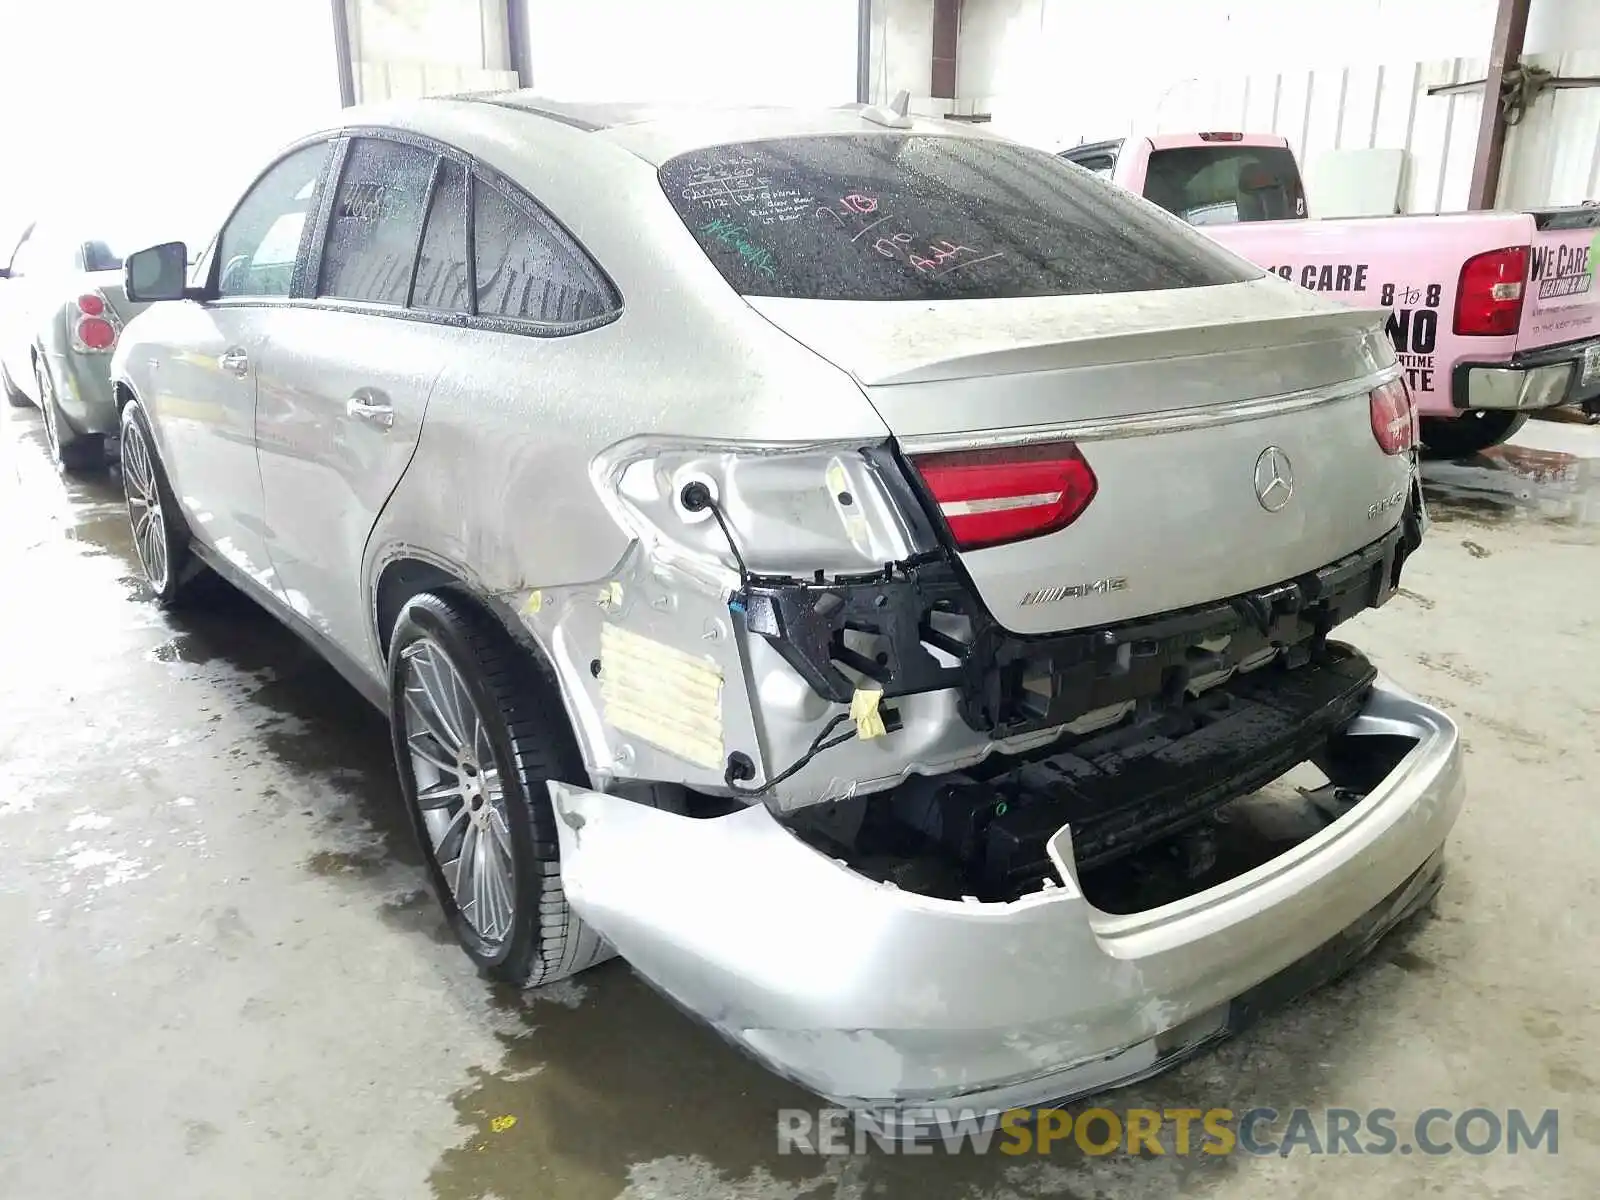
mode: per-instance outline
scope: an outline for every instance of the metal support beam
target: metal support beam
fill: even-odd
[[[533,87],[531,46],[527,7],[527,0],[505,0],[505,11],[509,64],[509,68],[516,73],[519,88]]]
[[[953,100],[956,95],[958,47],[961,0],[933,0],[933,40],[931,71],[931,96]]]
[[[335,54],[336,53],[341,106],[348,108],[356,103],[354,65],[352,60],[349,16],[346,0],[331,0]]]
[[[856,81],[856,99],[858,103],[866,104],[871,102],[871,57],[873,22],[873,0],[858,0],[857,64]]]
[[[1484,89],[1484,99],[1469,195],[1468,207],[1476,211],[1494,207],[1498,191],[1506,128],[1505,116],[1500,100],[1506,73],[1518,64],[1523,48],[1531,0],[1499,0],[1498,8]]]

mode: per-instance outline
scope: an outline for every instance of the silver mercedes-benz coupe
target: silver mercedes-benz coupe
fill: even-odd
[[[896,106],[794,112],[569,105],[513,93],[413,101],[352,112],[270,162],[191,270],[176,242],[132,255],[126,290],[152,307],[127,325],[113,359],[128,510],[151,591],[174,604],[206,568],[234,582],[319,648],[392,722],[398,776],[442,903],[467,953],[497,978],[545,983],[618,952],[658,988],[785,1075],[843,1104],[1001,1108],[1076,1095],[1151,1073],[1338,970],[1432,896],[1463,788],[1455,726],[1384,678],[1332,629],[1392,595],[1424,529],[1411,403],[1377,313],[1344,309],[1276,279],[1083,169],[968,126],[910,119]],[[1248,813],[1273,804],[1300,808],[1245,839]]]

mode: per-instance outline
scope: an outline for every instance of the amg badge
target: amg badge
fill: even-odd
[[[1396,491],[1391,495],[1384,498],[1369,506],[1367,513],[1368,520],[1375,519],[1395,507],[1403,503],[1406,496],[1406,489],[1401,489]]]
[[[1031,606],[1056,602],[1066,599],[1074,599],[1126,590],[1129,581],[1124,577],[1113,577],[1072,585],[1065,585],[1037,590],[1025,594],[1020,601],[1020,606]]]

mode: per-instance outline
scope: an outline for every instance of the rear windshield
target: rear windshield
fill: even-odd
[[[1152,151],[1149,158],[1144,196],[1195,226],[1302,218],[1306,217],[1306,206],[1302,184],[1292,152],[1284,148],[1217,145]]]
[[[870,301],[999,298],[1158,290],[1216,285],[1258,277],[1258,272],[1149,210],[1119,189],[1043,152],[987,139],[911,134],[851,134],[756,141],[695,150],[664,163],[659,175],[667,195],[707,255],[736,289],[747,296]]]

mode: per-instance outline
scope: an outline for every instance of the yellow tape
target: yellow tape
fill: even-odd
[[[864,740],[875,738],[884,735],[886,731],[884,721],[878,709],[882,698],[882,690],[878,687],[858,687],[853,694],[850,707],[850,717],[855,721],[858,737]]]

